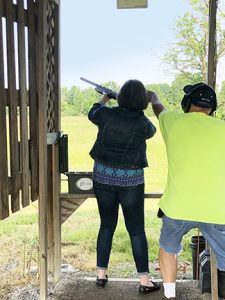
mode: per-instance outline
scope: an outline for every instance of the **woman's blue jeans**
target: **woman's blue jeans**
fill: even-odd
[[[99,183],[94,181],[94,190],[97,200],[101,222],[97,242],[97,267],[101,269],[107,269],[112,245],[112,241],[118,220],[119,204],[121,205],[125,221],[126,228],[129,234],[131,242],[133,255],[138,274],[145,274],[149,272],[148,261],[148,248],[144,225],[144,184],[130,187],[125,187],[113,186]]]

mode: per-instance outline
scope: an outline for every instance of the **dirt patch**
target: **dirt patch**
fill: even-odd
[[[111,268],[109,274],[109,282],[105,288],[100,288],[95,285],[96,272],[84,272],[67,264],[62,265],[62,275],[60,280],[56,285],[54,282],[53,277],[49,274],[48,283],[48,294],[49,292],[48,300],[121,300],[150,299],[154,300],[163,299],[163,287],[160,291],[147,295],[139,295],[138,293],[139,281],[133,264],[123,263],[115,268]],[[207,294],[202,295],[198,285],[198,281],[192,280],[192,270],[191,269],[178,268],[177,299],[182,300],[211,300],[211,295]],[[39,286],[36,284],[26,284],[22,287],[15,287],[9,294],[4,296],[1,300],[40,300],[39,291]],[[150,274],[156,281],[161,282],[160,274],[159,271],[154,270],[153,265],[150,266],[152,271]],[[127,277],[119,278],[123,269],[127,269]],[[32,268],[32,276],[37,276],[37,269]]]
[[[155,300],[163,298],[163,289],[157,292],[151,294],[145,295],[138,295],[138,289],[139,285],[138,282],[125,282],[115,281],[109,282],[107,286],[103,289],[95,286],[95,282],[71,277],[61,281],[61,282],[56,285],[48,299],[55,300],[85,300],[89,299],[108,300],[120,300],[150,299]],[[201,295],[200,291],[198,288],[198,283],[195,281],[189,281],[185,282],[177,282],[177,297],[179,300],[206,299],[211,299],[211,295]]]
[[[148,299],[157,300],[163,298],[163,289],[157,292],[147,295],[139,295],[138,290],[139,284],[137,279],[123,279],[109,278],[109,282],[105,288],[100,288],[95,285],[95,277],[87,277],[89,274],[78,272],[70,274],[63,274],[62,279],[56,284],[49,283],[49,295],[48,300],[121,300],[127,300]],[[188,280],[186,281],[181,281],[177,282],[177,299],[182,300],[210,300],[212,295],[206,294],[202,295],[200,290],[198,287],[198,281]],[[39,293],[39,288],[36,286],[32,286],[31,284],[15,289],[12,293],[4,298],[4,300],[40,300]],[[82,275],[85,277],[80,277]]]

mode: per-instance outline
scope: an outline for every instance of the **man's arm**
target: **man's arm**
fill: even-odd
[[[150,104],[151,102],[152,108],[153,110],[157,118],[158,118],[158,117],[161,112],[166,110],[166,109],[162,103],[161,103],[156,94],[157,93],[155,93],[151,91],[147,91],[148,96],[149,100]]]

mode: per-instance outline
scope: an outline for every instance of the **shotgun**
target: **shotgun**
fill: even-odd
[[[107,94],[108,97],[112,99],[117,99],[117,94],[116,92],[112,90],[95,83],[96,82],[93,82],[85,78],[81,77],[80,76],[80,80],[84,81],[96,87],[95,88],[95,89],[98,93],[103,94]]]

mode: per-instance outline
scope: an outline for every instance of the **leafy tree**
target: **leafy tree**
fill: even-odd
[[[66,87],[62,87],[61,90],[61,111],[63,115],[68,115],[69,103],[68,105],[67,98],[68,88]]]
[[[189,4],[191,5],[193,12],[186,12],[183,16],[179,17],[174,29],[176,33],[177,41],[173,47],[169,49],[165,56],[165,62],[170,66],[172,71],[176,74],[180,74],[201,73],[203,81],[207,82],[207,68],[208,46],[208,23],[209,1],[203,0],[189,0]],[[225,31],[222,25],[225,15],[218,10],[217,25],[217,54],[215,59],[217,64],[220,57],[222,57],[225,53]]]
[[[93,87],[89,87],[86,89],[81,89],[78,87],[74,85],[69,89],[65,87],[62,88],[61,93],[61,100],[62,98],[61,104],[62,114],[71,116],[76,115],[87,115],[89,111],[93,104],[99,100],[101,96],[99,93],[97,93]],[[118,91],[119,87],[115,82],[111,81],[102,85],[113,90]],[[115,102],[111,100],[110,106],[115,106]]]
[[[196,83],[198,82],[202,82],[203,80],[202,75],[199,73],[192,74],[188,72],[186,73],[184,73],[177,75],[171,85],[170,93],[171,99],[170,97],[169,103],[170,103],[172,108],[177,110],[181,109],[181,107],[180,103],[182,99],[184,94],[183,90],[184,86],[191,84],[191,85]]]

